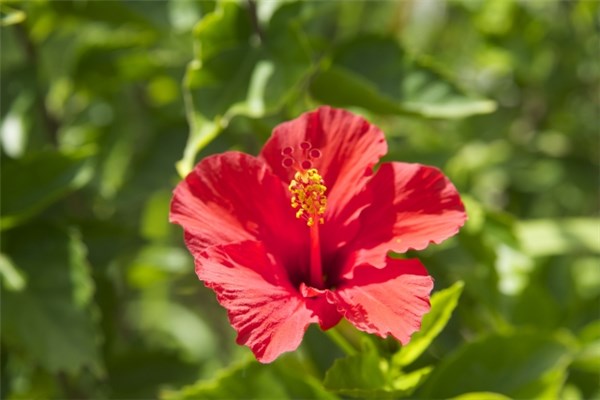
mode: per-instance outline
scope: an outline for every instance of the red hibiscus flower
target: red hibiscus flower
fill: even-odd
[[[410,249],[422,250],[431,242],[438,243],[455,234],[467,218],[456,188],[438,169],[424,165],[395,162],[382,163],[375,173],[373,168],[388,149],[382,132],[362,118],[344,110],[322,107],[278,126],[258,157],[238,152],[228,152],[204,158],[175,190],[169,220],[183,226],[186,245],[194,257],[197,277],[216,292],[218,301],[227,311],[232,326],[238,332],[237,343],[248,346],[260,362],[269,363],[283,353],[297,349],[309,324],[317,322],[324,331],[334,326],[344,317],[359,329],[385,338],[389,333],[405,345],[420,327],[422,316],[430,309],[429,296],[434,282],[418,259],[395,259],[387,256],[390,251],[402,253]]]

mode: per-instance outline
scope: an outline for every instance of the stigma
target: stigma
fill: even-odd
[[[291,202],[291,208],[297,209],[296,218],[306,220],[307,226],[311,227],[317,223],[323,224],[324,220],[323,216],[326,208],[327,200],[325,193],[327,189],[321,176],[316,168],[311,168],[307,170],[300,170],[296,172],[288,188],[292,195]]]

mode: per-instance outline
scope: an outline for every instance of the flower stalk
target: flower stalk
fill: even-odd
[[[359,352],[357,350],[350,342],[340,331],[339,327],[334,327],[334,328],[327,330],[326,333],[332,341],[336,343],[341,350],[348,356],[355,355]]]

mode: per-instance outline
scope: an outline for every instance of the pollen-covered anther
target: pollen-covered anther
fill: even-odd
[[[309,227],[314,225],[317,222],[323,225],[324,221],[323,217],[327,203],[327,198],[325,194],[327,189],[321,176],[315,168],[308,169],[296,172],[288,188],[292,194],[291,203],[292,208],[297,209],[296,217],[305,219]]]

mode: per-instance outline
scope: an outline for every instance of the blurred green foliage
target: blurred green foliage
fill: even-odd
[[[599,161],[600,6],[592,1],[469,0],[380,2],[368,1],[338,2],[77,1],[7,0],[0,3],[1,47],[1,242],[2,310],[1,397],[11,399],[84,398],[281,398],[396,397],[477,399],[530,398],[600,398],[600,221],[597,214]],[[413,342],[401,350],[395,341],[375,339],[343,324],[338,332],[356,351],[345,357],[333,338],[311,327],[300,350],[266,366],[257,364],[246,349],[235,345],[234,334],[215,298],[194,276],[192,259],[182,245],[180,229],[167,224],[171,190],[200,157],[234,148],[256,154],[275,125],[324,103],[346,107],[365,116],[385,131],[391,150],[385,158],[440,166],[462,192],[470,219],[457,237],[418,254],[437,281],[433,308]]]

